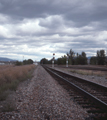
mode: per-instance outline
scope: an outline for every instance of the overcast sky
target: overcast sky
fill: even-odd
[[[53,57],[53,53],[55,53],[55,58],[61,57],[62,56],[66,54],[71,48],[76,53],[78,52],[80,55],[82,51],[86,52],[87,56],[91,56],[96,55],[96,51],[102,49],[107,50],[107,0],[0,0],[0,57],[4,57],[21,60],[26,59],[31,59],[39,61],[42,58],[46,58],[50,59]]]

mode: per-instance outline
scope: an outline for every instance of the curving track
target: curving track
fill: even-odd
[[[58,80],[58,81],[64,88],[68,90],[70,95],[72,96],[73,100],[80,104],[81,105],[86,109],[90,116],[91,117],[86,120],[107,120],[107,87],[105,87],[99,84],[97,84],[93,82],[88,81],[84,79],[77,77],[71,75],[60,71],[58,70],[56,70],[46,66],[43,66],[54,78]]]

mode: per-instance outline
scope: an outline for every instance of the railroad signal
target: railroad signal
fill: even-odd
[[[68,60],[69,54],[67,54],[66,59],[66,67],[68,67]]]
[[[54,52],[53,54],[52,65],[53,68],[54,66],[54,62],[55,56],[54,58],[55,54]]]

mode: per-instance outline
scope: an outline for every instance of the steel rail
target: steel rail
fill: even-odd
[[[100,108],[106,112],[107,112],[107,104],[94,96],[91,94],[87,92],[73,83],[64,78],[51,70],[50,70],[49,66],[48,68],[45,67],[47,66],[43,67],[46,69],[50,72],[56,76],[61,79],[68,84],[73,88],[84,96],[85,96],[93,102]]]
[[[75,76],[68,73],[65,73],[66,72],[60,71],[60,70],[57,70],[50,67],[48,67],[50,69],[55,71],[57,71],[64,74],[64,75],[74,78],[74,79],[77,79],[81,81],[83,81],[92,84],[100,88],[103,88],[104,89],[107,90],[107,87],[102,85],[98,83],[96,83],[77,76]],[[46,66],[47,67],[47,66]]]

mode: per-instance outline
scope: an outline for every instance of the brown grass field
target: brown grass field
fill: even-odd
[[[31,73],[33,69],[34,71],[35,65],[27,65],[19,66],[5,65],[1,65],[0,68],[0,101],[5,100],[7,96],[6,91],[10,90],[13,91],[11,90],[16,90],[17,87],[20,82],[25,80],[31,77]]]
[[[75,69],[73,69],[69,71],[71,71],[71,72],[80,74],[85,75],[92,75],[101,76],[105,76],[107,80],[107,71],[100,71],[88,70]]]

